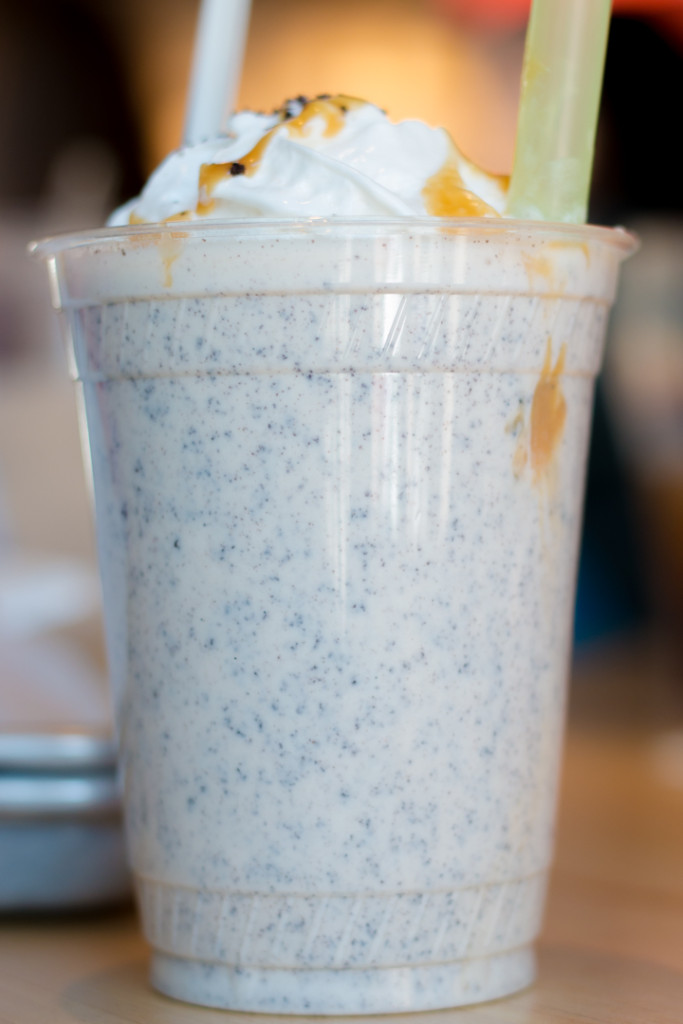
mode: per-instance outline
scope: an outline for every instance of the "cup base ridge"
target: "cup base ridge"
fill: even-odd
[[[178,1000],[234,1011],[309,1015],[350,1015],[428,1011],[478,1003],[503,997],[527,987],[535,979],[536,963],[532,947],[528,946],[494,955],[426,966],[396,967],[366,969],[278,970],[234,967],[181,959],[156,951],[152,957],[151,983],[159,992]]]
[[[224,971],[264,971],[266,975],[287,969],[301,972],[424,969],[506,954],[525,947],[538,935],[548,874],[544,871],[527,877],[439,892],[350,895],[300,895],[216,892],[185,888],[137,878],[137,891],[144,932],[151,946],[160,955]]]

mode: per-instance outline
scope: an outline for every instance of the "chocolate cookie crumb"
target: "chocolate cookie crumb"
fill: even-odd
[[[281,121],[286,121],[299,116],[304,108],[312,101],[304,95],[289,99],[279,108],[273,112],[279,116]]]
[[[241,163],[237,162],[231,162],[229,172],[231,176],[237,176],[245,173],[245,165]]]

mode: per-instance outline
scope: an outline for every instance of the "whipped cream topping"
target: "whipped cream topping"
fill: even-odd
[[[322,96],[312,100],[302,98],[290,101],[272,115],[239,112],[230,119],[226,133],[196,146],[183,148],[171,154],[152,175],[140,196],[116,210],[108,222],[113,225],[206,219],[221,220],[240,218],[377,217],[398,215],[469,216],[499,216],[504,211],[507,179],[484,172],[464,157],[446,131],[412,119],[393,124],[377,106],[348,96]]]

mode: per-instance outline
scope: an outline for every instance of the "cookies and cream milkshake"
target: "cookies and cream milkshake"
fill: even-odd
[[[68,327],[87,412],[110,655],[121,741],[128,839],[145,933],[153,948],[152,982],[169,995],[209,1005],[270,1013],[351,1014],[432,1009],[498,997],[530,983],[550,857],[592,388],[620,262],[631,246],[624,232],[504,220],[505,183],[466,162],[446,133],[412,121],[394,125],[376,108],[345,96],[290,103],[273,115],[236,114],[226,136],[172,156],[104,231],[46,243],[58,305]]]

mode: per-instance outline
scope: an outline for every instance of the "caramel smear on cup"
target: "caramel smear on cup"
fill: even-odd
[[[564,271],[556,258],[558,253],[575,251],[582,252],[587,267],[590,263],[590,247],[585,243],[577,242],[555,241],[546,243],[538,255],[522,254],[522,260],[530,281],[541,279],[546,283],[548,291],[558,291],[562,294],[566,289],[566,268]]]
[[[548,256],[540,255],[534,256],[522,254],[522,260],[529,278],[541,278],[545,280],[550,288],[554,281],[554,267],[552,261]]]
[[[162,259],[162,263],[164,271],[163,284],[165,288],[172,288],[173,284],[173,278],[172,269],[173,265],[178,258],[182,250],[182,243],[173,236],[171,240],[164,243],[161,249]]]
[[[561,440],[566,420],[566,402],[561,389],[561,377],[565,366],[566,344],[562,344],[554,368],[552,364],[552,339],[548,339],[543,367],[532,398],[530,424],[530,447],[531,465],[537,480],[546,472],[552,461]]]

